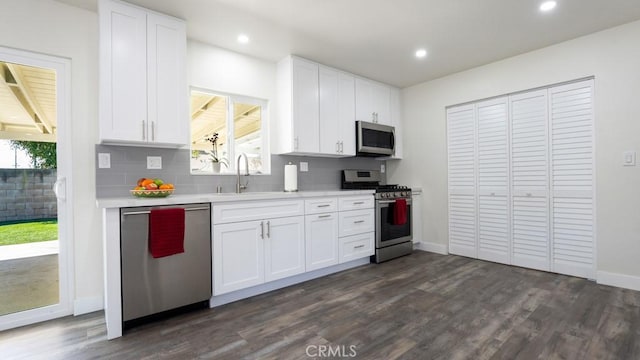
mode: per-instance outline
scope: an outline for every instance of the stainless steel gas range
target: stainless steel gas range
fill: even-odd
[[[376,233],[375,254],[371,258],[372,262],[379,263],[402,256],[410,254],[413,248],[412,239],[412,198],[411,189],[405,186],[380,184],[381,180],[381,172],[374,170],[342,170],[342,189],[375,189],[375,217]]]

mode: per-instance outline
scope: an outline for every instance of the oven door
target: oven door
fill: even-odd
[[[388,199],[390,200],[376,200],[376,248],[380,248],[405,242],[412,240],[412,199],[407,199],[407,220],[405,224],[399,225],[394,225],[393,218],[393,209],[395,205],[395,200]]]

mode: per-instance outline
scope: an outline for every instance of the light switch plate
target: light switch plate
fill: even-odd
[[[634,151],[625,151],[623,154],[623,166],[635,166],[636,164],[636,152]]]
[[[300,162],[300,172],[308,172],[308,163],[306,162]]]
[[[98,156],[98,167],[101,168],[109,168],[111,167],[110,162],[110,153],[99,153]]]
[[[162,160],[161,156],[147,156],[147,169],[162,169]]]

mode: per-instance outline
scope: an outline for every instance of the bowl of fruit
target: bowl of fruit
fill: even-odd
[[[174,185],[170,183],[166,183],[162,180],[158,178],[153,179],[149,178],[140,178],[137,182],[136,187],[130,191],[133,196],[144,198],[159,198],[166,197],[172,194],[174,190]]]

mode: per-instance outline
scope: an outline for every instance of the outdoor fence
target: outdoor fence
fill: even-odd
[[[57,218],[57,207],[55,194],[52,189],[57,177],[57,171],[54,169],[0,169],[0,223],[6,222],[50,218]]]

